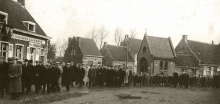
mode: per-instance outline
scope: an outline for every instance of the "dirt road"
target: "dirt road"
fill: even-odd
[[[204,89],[192,88],[188,89],[180,88],[160,87],[143,87],[133,88],[135,87],[130,88],[126,87],[127,88],[106,88],[98,89],[100,88],[90,89],[81,89],[81,92],[83,92],[86,94],[80,97],[72,98],[60,101],[57,101],[50,104],[160,104],[158,103],[165,104],[220,104],[220,90],[212,89],[213,88]]]

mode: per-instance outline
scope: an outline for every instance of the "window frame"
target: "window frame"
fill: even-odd
[[[8,13],[1,11],[0,12],[1,15],[5,15],[6,19],[5,17],[6,24],[8,24]]]
[[[23,24],[26,26],[25,24],[26,22],[27,26],[26,28],[29,30],[27,31],[36,32],[36,23],[29,21],[23,21]],[[33,31],[31,30],[30,29],[30,25],[33,25]]]
[[[0,40],[0,53],[3,51],[1,49],[2,48],[1,44],[3,43],[8,44],[8,48],[6,50],[7,55],[6,56],[5,61],[7,62],[8,57],[9,53],[9,45],[10,43],[9,42],[1,41]],[[0,55],[1,57],[2,55],[1,54]]]
[[[18,57],[17,54],[17,46],[21,46],[22,47],[21,52],[21,58],[19,57],[22,61],[24,57],[24,45],[22,44],[17,44],[16,42],[15,47],[15,56]]]

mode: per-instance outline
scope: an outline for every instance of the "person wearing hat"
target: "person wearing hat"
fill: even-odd
[[[70,65],[70,63],[67,63],[65,67],[64,65],[62,76],[62,84],[66,86],[66,91],[69,92],[70,90],[70,86],[72,81],[70,80],[72,79],[71,72],[72,71]]]
[[[26,87],[27,89],[27,84],[29,81],[28,73],[27,69],[28,65],[28,59],[26,59],[25,58],[24,63],[22,66],[22,74],[21,78],[22,84],[22,94],[24,94],[24,91]]]
[[[35,68],[34,70],[35,67],[33,65],[33,60],[29,60],[28,62],[27,69],[27,74],[26,79],[27,77],[26,81],[27,81],[26,85],[27,89],[27,95],[30,93],[32,85],[35,85]]]
[[[19,96],[19,95],[22,91],[21,79],[22,71],[22,66],[19,64],[17,64],[17,60],[19,59],[16,58],[12,59],[14,58],[10,59],[9,60],[9,68],[8,72],[9,82],[9,91],[11,94],[11,99],[14,100],[18,100]]]
[[[4,61],[4,57],[0,56],[0,88],[1,96],[3,99],[5,90],[7,90],[8,78],[7,79],[8,72],[7,74],[8,68],[8,64]]]

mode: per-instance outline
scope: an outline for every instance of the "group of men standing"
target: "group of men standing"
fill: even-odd
[[[180,74],[175,71],[172,75],[164,74],[150,74],[146,73],[136,74],[129,69],[120,66],[116,67],[111,66],[107,67],[108,66],[89,65],[91,66],[80,64],[74,65],[73,62],[61,65],[59,62],[47,64],[45,65],[41,62],[35,61],[36,65],[33,65],[33,61],[25,59],[23,63],[16,58],[9,58],[6,63],[4,57],[0,57],[0,87],[1,97],[4,98],[4,92],[11,93],[11,99],[18,99],[20,94],[29,94],[33,89],[37,93],[43,93],[60,92],[62,84],[66,87],[66,91],[69,92],[71,86],[78,86],[79,88],[86,84],[90,88],[97,86],[104,87],[102,86],[111,87],[131,86],[129,85],[138,86],[142,86],[149,85],[156,86],[154,85],[167,86],[174,86],[172,87],[180,86],[184,85],[186,89],[189,85],[193,86],[198,85],[202,86],[207,85],[213,86],[215,88],[219,88],[220,83],[220,75],[216,74],[212,77],[208,78],[191,76],[185,72]]]
[[[39,93],[41,90],[44,94],[47,87],[47,93],[58,91],[59,93],[60,89],[60,84],[61,80],[62,68],[63,67],[59,66],[59,63],[51,63],[51,65],[47,64],[46,66],[42,64],[43,63],[37,61],[35,66],[34,64],[33,66],[33,62],[34,61],[25,59],[24,63],[23,63],[17,58],[8,58],[8,62],[7,63],[4,61],[4,57],[0,57],[0,87],[1,95],[2,99],[4,96],[4,92],[12,93],[11,94],[11,99],[16,100],[14,99],[18,99],[20,94],[27,94],[27,95],[31,92],[32,88],[35,92],[35,93]]]

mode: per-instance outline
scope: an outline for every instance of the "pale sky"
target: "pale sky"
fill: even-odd
[[[110,33],[106,41],[110,44],[115,44],[113,40],[113,34],[116,27],[121,27],[126,35],[130,29],[136,29],[139,34],[135,37],[142,40],[146,29],[147,29],[147,34],[151,36],[166,37],[170,36],[172,40],[175,47],[178,43],[182,37],[182,35],[188,35],[188,39],[193,40],[210,43],[214,39],[215,44],[219,44],[220,38],[220,0],[26,0],[26,7],[31,14],[44,30],[48,36],[52,37],[52,42],[56,42],[58,39],[62,39],[74,36],[79,36],[84,37],[86,33],[94,27],[98,28],[101,26],[105,26]]]

